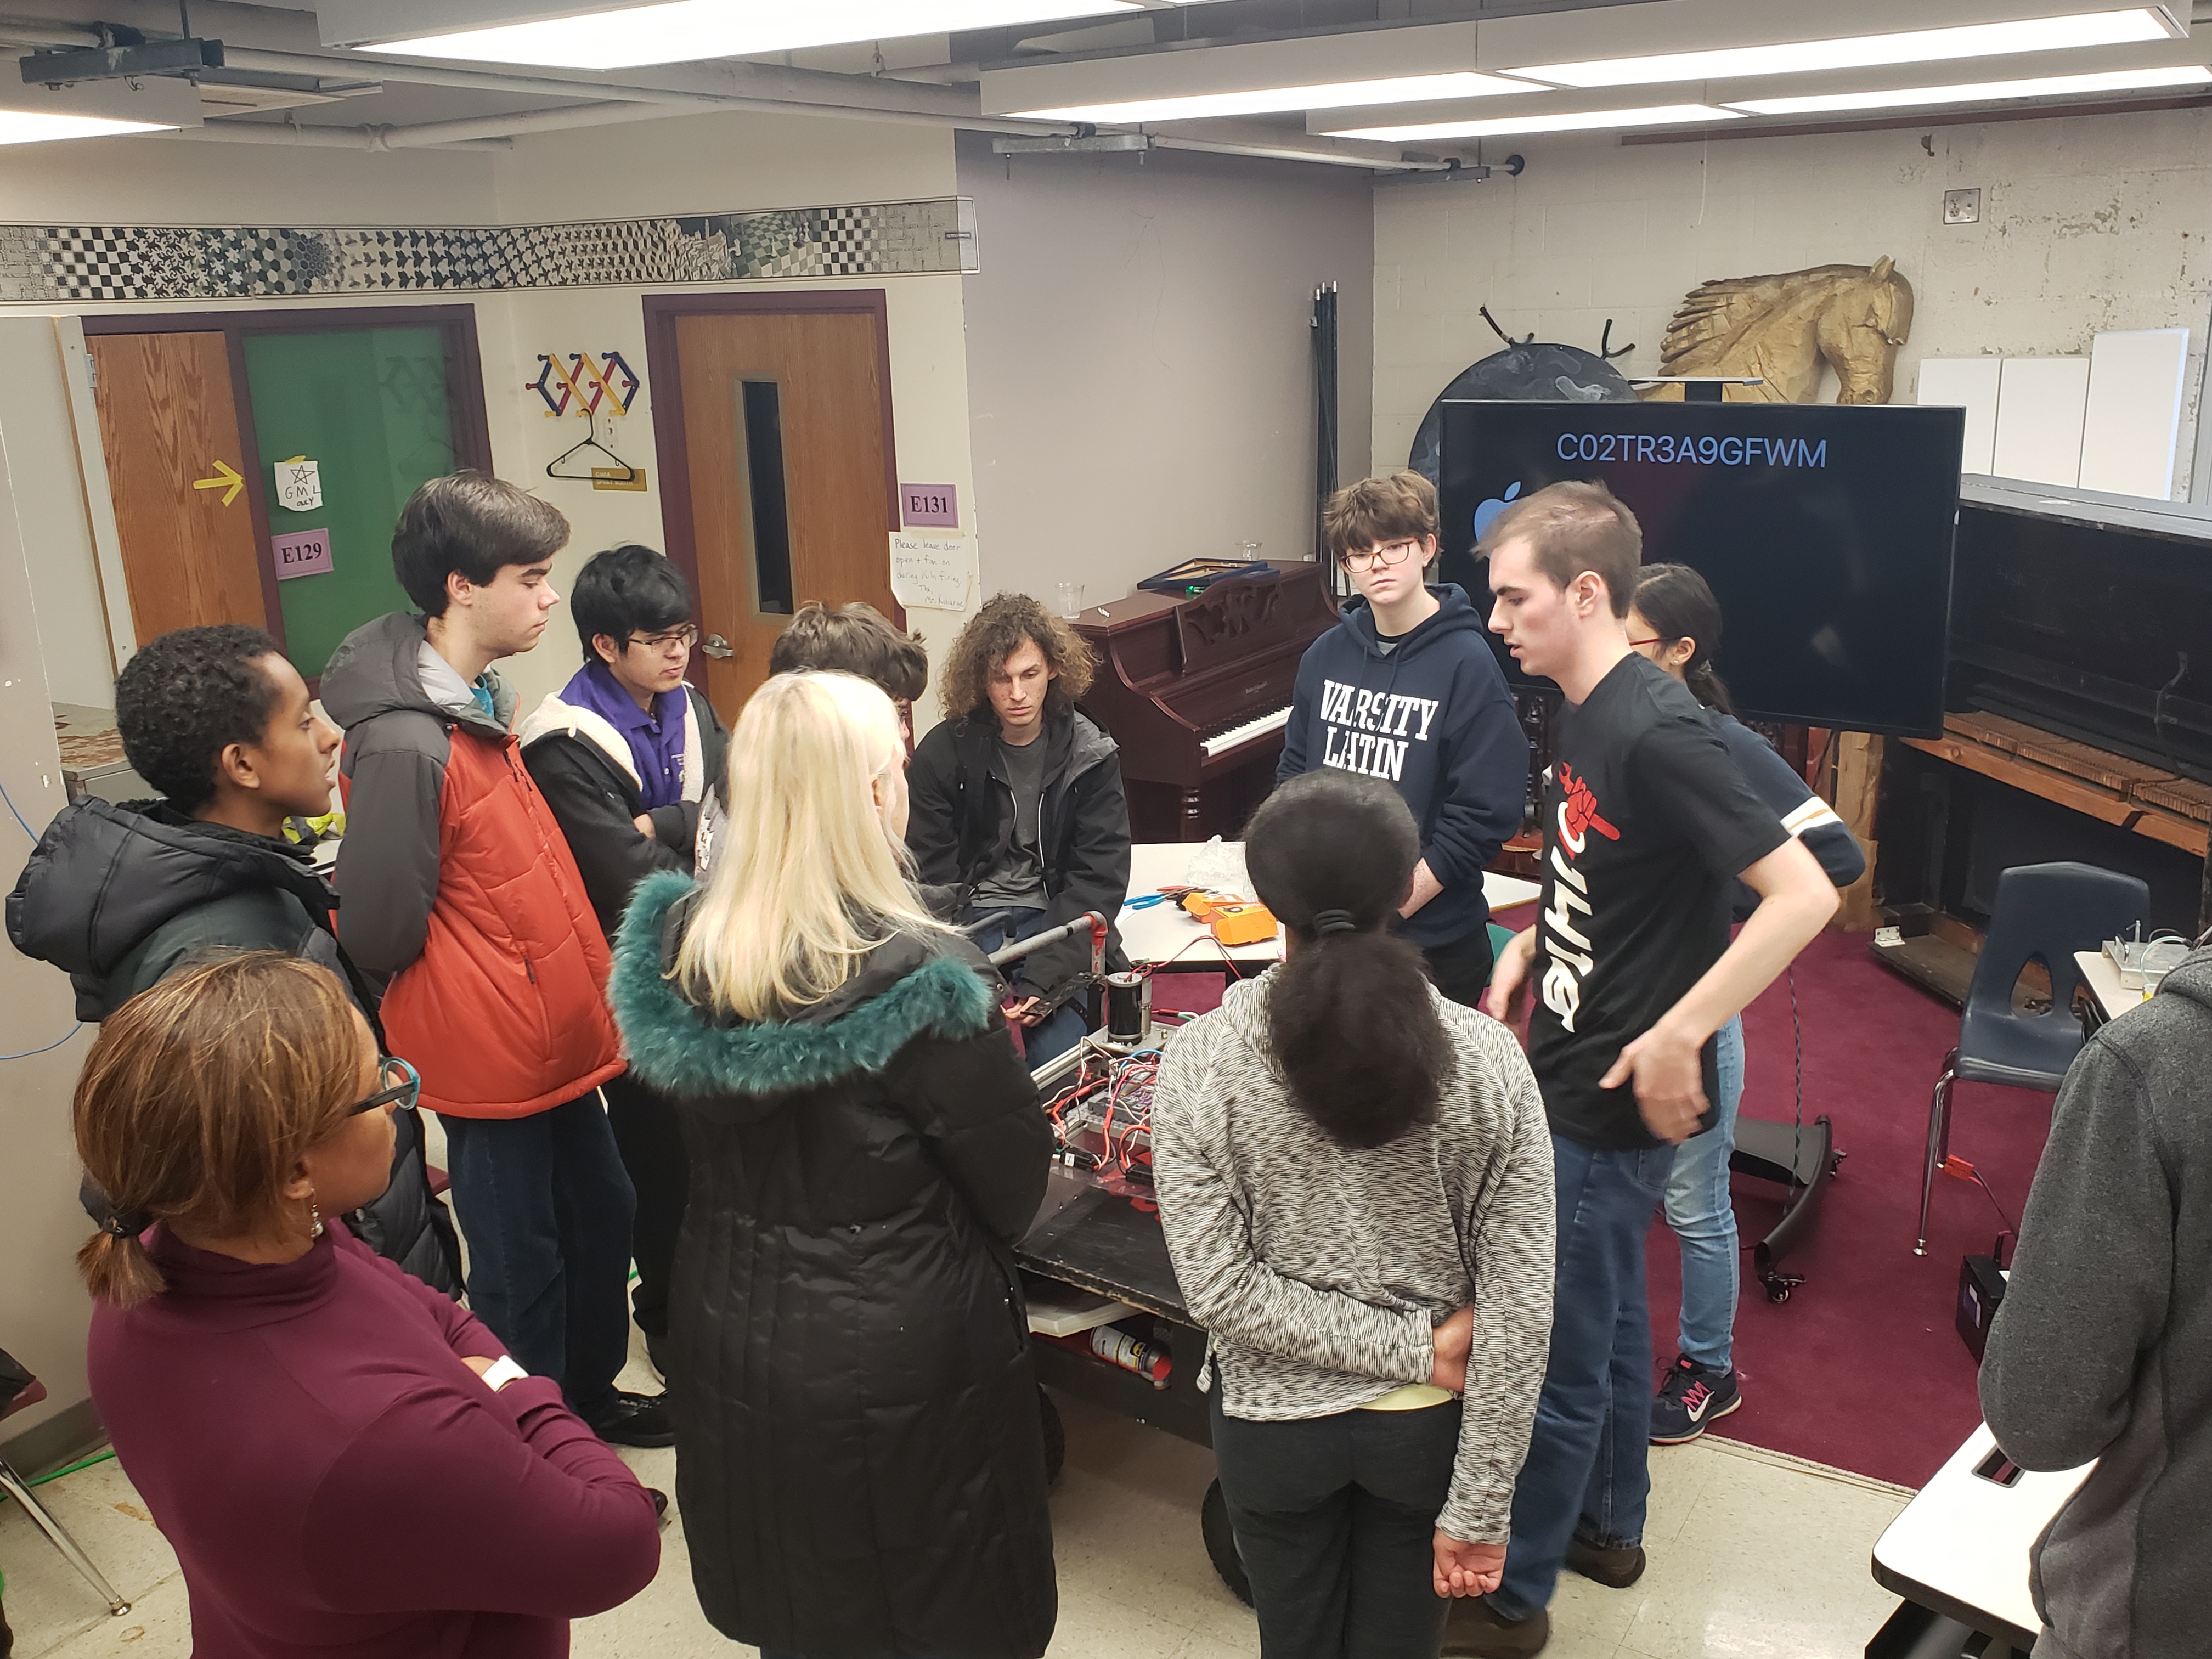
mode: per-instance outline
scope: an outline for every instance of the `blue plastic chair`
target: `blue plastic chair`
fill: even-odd
[[[1916,1255],[1924,1255],[1934,1177],[1948,1154],[1952,1085],[1959,1079],[2056,1093],[2083,1039],[2083,1030],[2071,1007],[2081,976],[2073,956],[2131,930],[2147,909],[2148,885],[2138,878],[2073,861],[2010,867],[2000,874],[1995,911],[1970,984],[1957,1047],[1948,1054],[1931,1099]],[[2030,961],[2041,962],[2051,983],[2051,1006],[2040,1013],[2024,1013],[2013,1007],[2013,987]]]

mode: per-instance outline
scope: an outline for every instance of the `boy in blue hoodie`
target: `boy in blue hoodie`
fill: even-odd
[[[1527,789],[1527,742],[1480,614],[1458,585],[1426,586],[1425,577],[1437,554],[1436,490],[1423,476],[1410,471],[1350,484],[1331,497],[1323,516],[1329,548],[1358,592],[1343,605],[1339,625],[1314,641],[1301,661],[1277,781],[1327,765],[1385,779],[1397,787],[1420,827],[1422,853],[1401,916],[1403,935],[1422,950],[1437,987],[1449,999],[1476,1006],[1493,968],[1482,872],[1522,823]]]

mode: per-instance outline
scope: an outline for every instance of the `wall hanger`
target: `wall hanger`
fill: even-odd
[[[601,484],[627,484],[635,483],[642,474],[598,441],[596,411],[587,407],[584,411],[587,424],[587,436],[549,463],[544,471],[549,477],[594,483]],[[582,470],[562,470],[573,458],[592,452],[611,465],[611,468],[593,465],[588,459],[582,464]],[[621,469],[620,477],[611,476],[612,467]]]

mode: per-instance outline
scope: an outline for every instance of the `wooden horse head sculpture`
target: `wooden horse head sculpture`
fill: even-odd
[[[1662,374],[1671,376],[1760,377],[1764,385],[1726,387],[1729,400],[1807,403],[1814,399],[1823,360],[1835,369],[1840,383],[1839,404],[1884,404],[1891,398],[1895,356],[1909,335],[1914,310],[1912,288],[1886,256],[1869,266],[1829,264],[1785,274],[1709,281],[1686,295],[1662,341]],[[1681,387],[1651,387],[1654,398],[1680,398]]]

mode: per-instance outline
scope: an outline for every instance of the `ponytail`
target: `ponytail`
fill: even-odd
[[[1267,1004],[1269,1046],[1295,1105],[1331,1139],[1354,1150],[1382,1146],[1434,1118],[1453,1053],[1419,950],[1387,931],[1407,890],[1419,853],[1419,830],[1397,792],[1377,781],[1327,769],[1286,781],[1256,812],[1247,832],[1247,864],[1257,894],[1297,939],[1297,948],[1271,977]]]
[[[1685,683],[1701,704],[1733,718],[1736,712],[1724,682],[1711,662],[1701,653],[1686,667]]]
[[[125,1218],[111,1212],[96,1232],[79,1249],[75,1261],[93,1299],[124,1310],[149,1300],[166,1289],[166,1281],[143,1247],[140,1236],[148,1224],[143,1215]]]
[[[1735,711],[1726,685],[1711,662],[1712,653],[1719,648],[1722,631],[1722,610],[1704,577],[1686,565],[1662,562],[1642,566],[1634,592],[1633,607],[1650,624],[1668,647],[1686,638],[1693,641],[1693,652],[1683,672],[1684,683],[1702,705],[1734,718]]]

